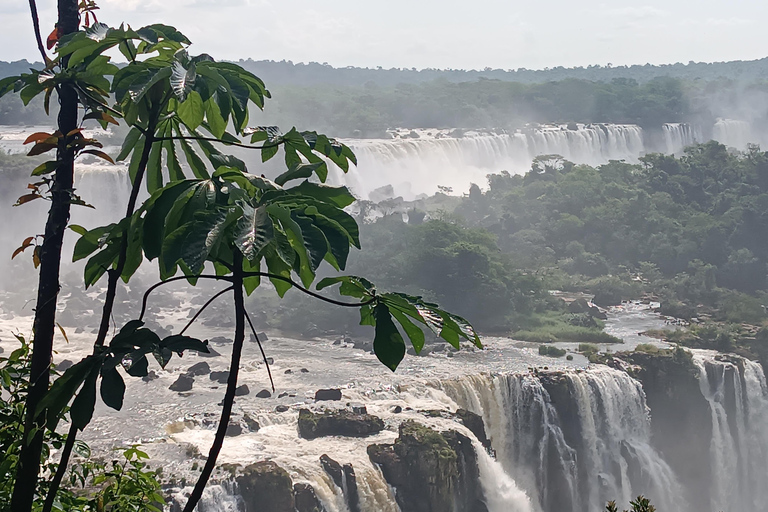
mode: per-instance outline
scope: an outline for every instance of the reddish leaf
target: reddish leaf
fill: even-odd
[[[36,246],[33,253],[33,263],[36,270],[39,266],[41,262],[41,256],[42,246]]]
[[[47,38],[47,49],[50,50],[55,46],[58,41],[60,36],[60,32],[58,28],[59,27],[55,27],[53,31],[51,32]]]
[[[55,135],[44,132],[35,132],[26,139],[23,144],[27,144],[33,142],[39,142],[45,140],[52,137]]]
[[[40,194],[36,193],[30,193],[32,194],[27,194],[20,197],[14,205],[15,206],[17,206],[22,205],[31,201],[42,197]]]
[[[113,164],[115,163],[113,159],[107,154],[105,152],[98,150],[85,150],[80,153],[83,154],[91,154],[103,159]]]
[[[21,246],[15,250],[13,254],[11,259],[13,259],[19,254],[23,252],[29,247],[33,245],[33,243],[34,237],[27,237],[23,242]]]
[[[38,143],[31,149],[27,156],[36,156],[57,148],[57,144],[45,143]]]

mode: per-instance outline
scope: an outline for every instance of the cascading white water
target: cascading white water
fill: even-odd
[[[711,491],[712,511],[757,510],[763,508],[768,500],[768,433],[765,427],[768,416],[768,388],[763,370],[759,363],[747,360],[717,361],[709,354],[701,352],[695,354],[694,361],[699,368],[701,392],[709,404],[712,418],[712,442],[710,448],[710,464],[712,472]]]
[[[731,147],[741,150],[745,150],[748,143],[756,143],[760,141],[754,140],[751,128],[750,123],[744,121],[729,119],[718,119],[713,127],[712,138],[725,145]]]
[[[607,368],[594,368],[584,372],[566,372],[557,377],[561,385],[567,387],[568,403],[555,405],[540,377],[529,374],[517,375],[474,376],[444,382],[441,386],[457,403],[483,416],[499,460],[504,467],[535,501],[537,509],[549,512],[601,510],[608,499],[627,502],[639,493],[651,497],[661,510],[683,510],[679,502],[680,488],[672,471],[650,444],[650,421],[641,384],[625,373]],[[562,413],[568,411],[576,417],[563,418]],[[570,438],[563,432],[566,427],[572,432]],[[579,439],[573,436],[574,431],[579,433]]]
[[[642,128],[634,125],[592,124],[577,125],[577,129],[569,129],[565,126],[549,126],[529,128],[511,134],[413,139],[383,140],[346,140],[357,156],[359,165],[344,176],[337,169],[331,178],[337,183],[345,183],[363,197],[368,197],[371,191],[392,184],[395,194],[411,200],[418,194],[436,192],[439,186],[451,187],[457,192],[465,192],[471,183],[484,184],[487,174],[505,170],[514,174],[526,172],[537,155],[557,154],[577,163],[597,165],[613,160],[635,161],[644,151]]]
[[[699,126],[683,123],[665,123],[662,126],[666,151],[667,154],[673,154],[677,155],[681,154],[684,148],[698,142],[704,142],[704,137]]]

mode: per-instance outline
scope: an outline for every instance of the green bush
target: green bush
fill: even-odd
[[[540,355],[548,356],[557,358],[562,357],[566,354],[566,351],[557,347],[549,345],[539,345],[538,351]]]

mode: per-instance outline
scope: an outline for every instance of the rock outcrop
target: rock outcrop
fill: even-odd
[[[399,436],[394,444],[376,444],[368,446],[368,453],[371,460],[380,466],[385,478],[396,490],[396,498],[402,512],[435,512],[444,511],[467,512],[487,512],[479,479],[476,454],[469,438],[455,431],[442,433],[410,420],[400,424]]]
[[[318,498],[314,489],[311,485],[304,483],[296,483],[294,486],[294,496],[296,512],[327,512]]]
[[[289,474],[282,468],[272,461],[263,461],[248,465],[236,479],[240,495],[244,502],[245,512],[295,512],[295,503],[293,483]]]
[[[315,413],[307,409],[300,409],[299,413],[298,424],[299,435],[306,439],[314,439],[319,437],[330,436],[363,437],[377,433],[384,429],[384,422],[379,417],[368,414],[358,414],[346,409],[324,411],[319,413]]]

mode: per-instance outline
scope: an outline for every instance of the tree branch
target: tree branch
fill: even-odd
[[[242,275],[245,277],[253,277],[257,276],[280,280],[288,283],[304,293],[318,299],[334,305],[345,307],[361,307],[372,303],[376,300],[376,296],[365,301],[354,303],[349,303],[335,300],[324,296],[305,288],[291,279],[283,276],[269,273],[259,272],[246,272]]]
[[[233,290],[233,287],[229,287],[223,290],[222,290],[209,299],[197,312],[192,318],[179,333],[179,335],[183,335],[186,331],[195,321],[204,310],[214,301],[219,297],[225,293],[229,291]]]
[[[150,287],[145,293],[142,300],[142,307],[139,320],[143,320],[146,310],[149,294],[159,287],[169,283],[184,279],[206,279],[221,280],[231,282],[235,281],[233,277],[226,276],[206,275],[201,275],[197,276],[176,276],[160,282]]]
[[[234,258],[235,268],[233,280],[236,325],[228,380],[219,425],[205,465],[190,497],[182,512],[193,512],[215,467],[218,456],[221,450],[228,426],[235,397],[241,356],[245,334],[245,313],[243,291],[242,255],[239,251],[235,250]]]
[[[248,313],[245,310],[245,317],[251,329],[253,335],[258,345],[262,355],[264,363],[265,363],[270,381],[273,394],[275,391],[275,387],[271,372],[270,366],[260,340],[255,330],[254,326]]]
[[[50,61],[47,55],[45,47],[43,43],[40,31],[39,23],[39,19],[35,0],[29,0],[29,4],[33,23],[34,31],[35,36],[38,48],[43,58],[43,61],[47,67]]]

